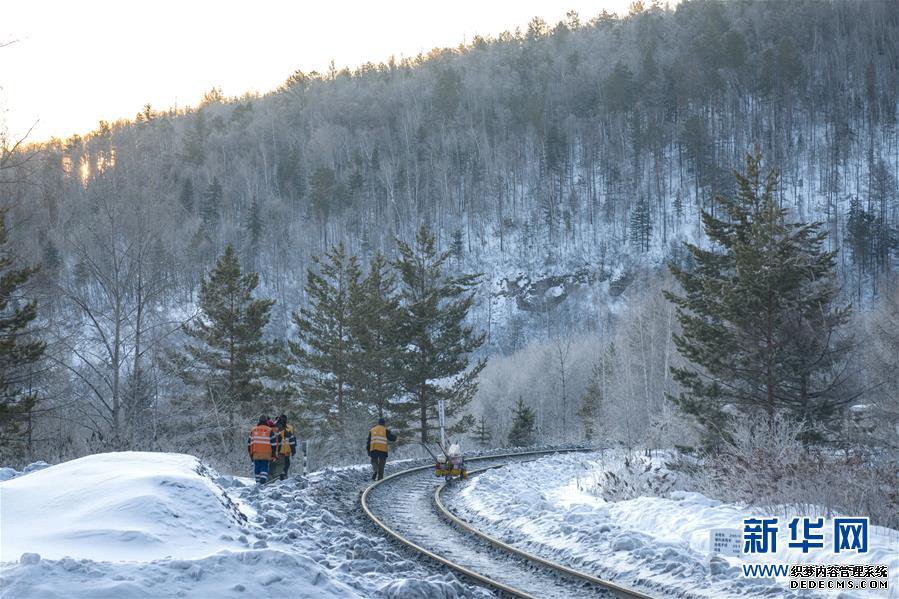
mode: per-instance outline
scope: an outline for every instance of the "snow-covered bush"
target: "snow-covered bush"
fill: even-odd
[[[657,460],[642,455],[638,456],[628,456],[607,468],[593,470],[587,478],[578,480],[578,489],[600,497],[605,501],[616,502],[643,496],[665,497],[674,490],[677,482],[675,474]]]
[[[734,420],[727,443],[716,451],[701,458],[682,458],[676,465],[677,469],[687,474],[686,487],[723,501],[758,506],[771,513],[797,512],[809,515],[821,514],[827,516],[834,513],[869,516],[874,523],[894,528],[899,527],[899,463],[882,453],[872,452],[861,446],[839,450],[825,446],[811,446],[800,441],[803,424],[777,414],[771,423],[765,417],[742,417]]]

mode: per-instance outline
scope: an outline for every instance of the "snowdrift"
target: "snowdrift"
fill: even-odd
[[[255,525],[247,519],[256,516],[255,510],[224,490],[222,484],[233,489],[251,489],[232,477],[220,477],[193,456],[176,454],[127,452],[93,455],[0,481],[0,597],[30,598],[161,597],[187,596],[196,597],[267,595],[323,597],[358,597],[354,590],[334,579],[330,571],[301,553],[268,546],[264,541],[247,539]]]
[[[204,468],[196,458],[186,455],[132,452],[93,455],[54,466],[0,483],[0,562],[18,560],[22,553],[31,552],[52,559],[73,556],[100,561],[148,561],[164,558],[196,559],[227,549],[243,549],[237,543],[220,540],[219,536],[235,529],[244,517],[209,477],[199,474]]]

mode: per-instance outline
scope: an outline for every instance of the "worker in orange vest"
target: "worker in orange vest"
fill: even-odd
[[[384,418],[378,418],[378,424],[371,428],[368,437],[366,444],[366,448],[371,460],[373,471],[372,480],[379,480],[383,479],[384,471],[388,455],[388,441],[395,442],[397,438],[386,426]]]
[[[264,415],[250,431],[247,442],[249,454],[254,463],[254,472],[257,484],[265,484],[268,480],[270,462],[276,454],[276,448],[277,438],[273,430],[273,423]]]

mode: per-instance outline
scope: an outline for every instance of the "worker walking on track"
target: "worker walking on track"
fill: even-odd
[[[297,442],[292,425],[287,422],[287,415],[281,414],[275,421],[276,428],[275,433],[277,441],[276,446],[276,454],[271,473],[271,479],[279,478],[281,480],[285,480],[288,475],[291,462],[291,458],[296,452]]]
[[[378,424],[370,429],[366,445],[367,452],[371,459],[373,471],[372,476],[372,480],[379,480],[383,479],[384,471],[388,455],[388,441],[395,442],[398,438],[386,427],[384,418],[379,418]]]
[[[248,452],[254,463],[254,473],[257,484],[264,484],[268,482],[270,462],[276,454],[276,447],[277,439],[273,429],[273,423],[264,416],[259,419],[258,424],[251,429],[247,440]]]

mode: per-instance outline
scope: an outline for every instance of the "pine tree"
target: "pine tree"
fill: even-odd
[[[596,366],[594,366],[593,373],[581,397],[581,405],[577,412],[584,427],[584,441],[592,441],[596,430],[596,420],[603,402],[602,389],[599,379]]]
[[[260,209],[257,198],[255,196],[252,201],[246,223],[246,230],[249,237],[249,245],[247,249],[249,256],[249,264],[255,265],[257,257],[259,245],[263,230],[263,222]]]
[[[452,234],[452,243],[451,241],[450,251],[457,264],[461,263],[464,252],[463,233],[461,229],[455,229]]]
[[[380,252],[371,259],[368,272],[362,283],[352,288],[350,329],[358,349],[350,354],[349,377],[361,400],[366,406],[370,417],[388,417],[392,428],[400,432],[401,437],[411,416],[409,408],[398,401],[403,392],[403,380],[402,361],[405,346],[401,330],[402,318],[395,276],[387,260]]]
[[[673,204],[674,209],[677,222],[679,223],[683,220],[684,212],[684,204],[682,195],[680,190],[677,190]]]
[[[40,280],[45,292],[53,292],[58,281],[62,265],[62,257],[52,239],[46,239],[43,245],[42,252]],[[48,308],[53,309],[53,302],[49,302]]]
[[[863,275],[871,271],[874,260],[873,238],[874,218],[862,206],[857,197],[853,197],[850,201],[846,224],[845,239],[850,251],[852,263],[856,268],[857,299],[861,301]]]
[[[471,427],[473,418],[463,412],[477,390],[477,376],[487,363],[482,359],[469,369],[469,355],[482,345],[485,335],[477,335],[464,323],[473,302],[472,292],[481,275],[465,274],[451,278],[443,272],[450,253],[438,251],[434,236],[425,225],[421,225],[413,245],[397,239],[400,256],[395,265],[402,279],[402,304],[404,312],[404,337],[407,343],[404,379],[406,393],[410,395],[418,413],[418,424],[422,443],[427,442],[437,416],[436,408],[439,397],[444,399],[447,419],[458,419],[449,432],[461,432]]]
[[[557,208],[551,194],[548,193],[541,198],[541,212],[547,231],[548,237],[548,241],[551,242],[555,239],[555,233],[558,222]]]
[[[360,200],[361,193],[365,186],[365,178],[362,172],[357,165],[357,167],[351,174],[347,183],[348,208],[357,204]]]
[[[204,112],[200,111],[197,114],[192,126],[185,135],[184,144],[184,152],[183,154],[185,161],[197,167],[201,166],[205,161],[205,142],[209,132],[205,122]]]
[[[260,209],[257,198],[254,197],[250,209],[250,211],[247,222],[247,230],[250,236],[250,241],[252,245],[257,246],[263,231],[263,223]]]
[[[279,190],[282,197],[290,201],[287,203],[295,207],[299,205],[299,201],[305,196],[306,190],[306,182],[298,149],[293,148],[284,159],[279,160],[276,172]]]
[[[201,214],[205,227],[210,231],[217,224],[220,218],[221,207],[223,195],[223,190],[216,176],[207,188],[204,194]]]
[[[649,204],[644,197],[641,196],[635,207],[630,226],[631,240],[634,245],[638,247],[641,252],[649,251],[652,232],[652,226],[650,208]]]
[[[868,209],[873,218],[872,229],[872,239],[874,259],[878,271],[890,270],[891,256],[899,246],[899,233],[891,219],[895,212],[895,204],[898,193],[896,181],[885,162],[881,159],[875,159],[872,155],[869,159]]]
[[[533,444],[535,439],[535,424],[536,416],[534,410],[524,404],[520,396],[513,411],[512,427],[508,437],[509,446],[518,447],[525,447]]]
[[[227,412],[229,430],[235,433],[235,416],[247,417],[256,413],[263,407],[272,390],[271,383],[283,376],[276,359],[278,347],[263,338],[264,329],[269,321],[274,299],[254,299],[253,294],[259,279],[257,272],[243,273],[233,247],[229,244],[209,275],[202,280],[198,301],[200,313],[193,322],[184,325],[183,330],[190,340],[181,352],[172,355],[173,366],[185,383],[202,392],[218,413]],[[232,447],[234,439],[233,433],[229,438]]]
[[[593,368],[590,380],[581,397],[581,403],[578,413],[584,428],[584,437],[586,441],[593,441],[596,432],[596,423],[601,411],[607,385],[612,375],[615,355],[615,348],[613,343],[601,356]]]
[[[6,208],[0,208],[0,441],[5,448],[16,444],[16,435],[24,418],[33,410],[38,398],[29,385],[33,368],[42,358],[46,344],[36,337],[32,325],[37,316],[37,301],[21,298],[22,287],[39,268],[35,267],[16,268],[14,255],[6,248],[9,241],[6,226]]]
[[[726,433],[725,406],[729,404],[748,415],[764,411],[771,422],[777,411],[786,410],[799,419],[819,426],[855,397],[844,389],[847,342],[838,341],[839,331],[848,318],[849,307],[835,306],[838,290],[834,280],[835,254],[821,249],[827,234],[820,231],[820,224],[788,223],[786,210],[779,208],[775,195],[779,176],[772,169],[763,180],[760,175],[760,154],[746,156],[746,174],[735,173],[739,191],[735,198],[718,196],[714,199],[726,220],[701,212],[705,232],[721,251],[685,244],[696,265],[691,271],[669,266],[684,294],[664,293],[674,303],[683,334],[673,336],[677,349],[692,365],[671,368],[672,376],[683,387],[680,395],[671,399],[705,426],[709,444]]]
[[[194,207],[194,192],[192,180],[189,177],[184,179],[181,191],[178,198],[180,204],[188,214],[192,214]]]
[[[333,169],[326,167],[319,167],[313,174],[311,180],[311,189],[310,207],[311,215],[322,222],[326,221],[331,213],[336,202],[336,195],[338,185],[336,175]]]
[[[473,433],[474,438],[480,447],[484,448],[488,447],[492,439],[492,432],[488,426],[486,421],[486,417],[481,416]]]
[[[630,110],[634,107],[634,98],[636,91],[633,74],[629,67],[620,62],[618,62],[610,74],[605,80],[602,86],[605,104],[613,111],[620,111],[624,112]]]
[[[298,340],[289,342],[293,361],[299,372],[299,390],[304,409],[309,412],[309,418],[318,424],[314,428],[326,433],[337,431],[342,432],[345,417],[358,407],[358,394],[351,384],[350,366],[354,359],[353,353],[358,351],[358,343],[353,334],[353,316],[358,308],[352,304],[359,296],[360,272],[355,256],[348,257],[342,242],[326,252],[324,259],[317,257],[313,259],[314,267],[307,270],[306,290],[308,305],[293,313],[292,318],[298,330]]]

